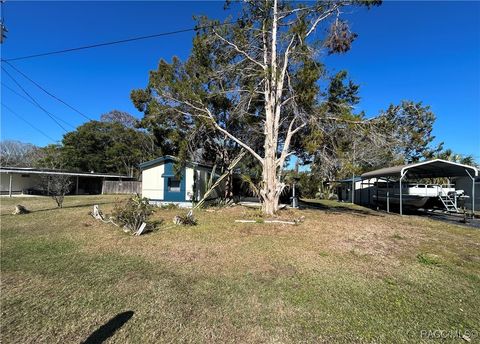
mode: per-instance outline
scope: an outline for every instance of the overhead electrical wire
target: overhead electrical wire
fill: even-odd
[[[53,142],[57,142],[58,140],[53,139],[53,138],[34,125],[19,114],[6,105],[7,104],[2,103],[2,106],[6,108],[8,111],[21,120],[27,124],[35,130],[43,135]]]
[[[28,93],[12,75],[2,66],[1,68],[12,81],[34,102],[36,106],[40,108],[46,114],[61,128],[66,132],[68,132],[68,131],[60,122],[60,121],[70,126],[75,129],[75,126],[74,126],[60,118],[56,116],[47,110],[43,107]]]
[[[2,87],[4,87],[9,90],[13,93],[22,98],[31,104],[35,106],[37,105],[28,98],[21,94],[17,91],[8,85],[6,84],[2,81],[1,83]]]
[[[106,46],[113,45],[135,41],[143,40],[165,36],[188,32],[204,29],[222,26],[229,25],[233,24],[235,22],[227,22],[223,23],[202,26],[198,26],[193,28],[184,29],[166,32],[143,36],[139,36],[120,40],[106,42],[65,49],[53,51],[18,57],[2,59],[2,61],[15,61],[28,59],[46,56],[65,53],[82,50],[89,49]]]
[[[63,100],[53,94],[47,90],[35,81],[28,76],[23,72],[21,71],[15,66],[11,63],[7,61],[3,61],[7,64],[13,69],[35,85],[48,95],[67,106],[68,107],[83,117],[88,120],[93,120],[93,119],[89,117]]]
[[[113,45],[154,38],[199,30],[233,24],[235,22],[226,22],[222,23],[202,26],[198,26],[193,28],[184,29],[137,37],[88,45],[72,48],[47,52],[24,56],[4,59],[1,59],[2,62],[6,62],[9,66],[50,96],[62,103],[87,119],[92,120],[90,118],[44,88],[8,61],[15,61],[65,53],[76,51],[89,49],[106,46]],[[1,68],[6,74],[28,97],[27,98],[19,93],[9,86],[1,82],[2,85],[14,93],[41,109],[46,114],[61,128],[67,133],[67,130],[59,121],[63,122],[73,128],[76,128],[74,126],[51,113],[41,106],[19,83],[3,66]],[[18,114],[4,104],[1,104],[13,114],[46,137],[53,141],[58,141],[55,140]]]

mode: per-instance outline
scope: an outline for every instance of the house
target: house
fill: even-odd
[[[47,176],[63,175],[72,177],[73,183],[71,194],[103,194],[106,183],[120,183],[134,180],[134,178],[128,176],[100,173],[77,172],[73,171],[48,169],[19,167],[0,167],[0,192],[2,195],[37,194],[41,194],[45,192],[42,186],[43,178]]]
[[[149,199],[150,203],[159,205],[171,203],[186,207],[190,207],[193,201],[201,200],[207,190],[207,186],[212,174],[212,167],[208,165],[192,162],[187,162],[185,166],[181,167],[179,171],[175,169],[175,164],[179,160],[175,157],[168,155],[140,164],[142,184],[142,196]],[[214,199],[219,197],[222,188],[220,187],[209,196],[209,199]]]

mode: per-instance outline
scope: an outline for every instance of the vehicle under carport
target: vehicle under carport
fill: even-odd
[[[436,159],[412,164],[384,168],[362,174],[361,177],[364,180],[378,179],[382,178],[387,180],[387,192],[386,196],[387,202],[387,210],[389,207],[390,201],[395,198],[395,186],[398,182],[398,191],[399,211],[402,216],[405,199],[405,181],[441,178],[448,178],[469,177],[471,180],[471,191],[468,192],[471,199],[471,213],[473,218],[475,209],[475,179],[478,175],[478,168],[471,166],[457,163],[440,159]],[[439,192],[440,198],[449,211],[449,205],[456,209],[456,197],[455,200],[455,207],[451,204],[452,200],[449,198],[449,194],[444,192],[444,188],[439,184],[421,184],[425,186],[425,197],[430,197],[432,191],[428,189],[428,185],[433,186],[437,186],[437,192]],[[394,192],[392,196],[390,190]]]

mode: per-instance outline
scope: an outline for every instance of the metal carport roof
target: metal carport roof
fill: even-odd
[[[86,172],[78,172],[61,170],[45,169],[32,168],[16,167],[0,167],[0,173],[13,174],[35,174],[58,175],[76,176],[83,177],[99,177],[121,179],[135,179],[131,176],[121,175],[102,173]]]
[[[472,216],[474,216],[474,210],[475,188],[474,183],[475,179],[478,175],[478,168],[471,166],[457,163],[440,159],[433,160],[412,164],[390,167],[368,172],[361,175],[363,179],[386,177],[392,177],[399,180],[400,188],[400,214],[403,214],[402,193],[402,181],[404,178],[409,179],[434,178],[451,177],[458,177],[467,176],[471,178],[472,182]]]
[[[367,172],[360,176],[363,178],[395,177],[400,178],[404,176],[408,178],[416,179],[425,178],[452,177],[468,176],[473,177],[478,176],[478,168],[471,166],[457,163],[440,159],[436,159],[434,160],[426,161],[413,164],[390,167]]]

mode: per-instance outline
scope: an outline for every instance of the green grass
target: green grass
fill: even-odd
[[[436,265],[440,264],[440,262],[437,255],[434,255],[426,253],[421,253],[417,255],[417,258],[420,263],[426,265]]]
[[[57,209],[49,198],[1,199],[1,264],[2,292],[1,343],[51,343],[80,342],[119,313],[133,311],[133,317],[111,335],[110,342],[126,343],[148,342],[229,343],[240,342],[323,343],[429,343],[433,341],[420,337],[421,330],[480,330],[480,231],[415,217],[380,214],[355,206],[351,208],[332,202],[323,202],[321,209],[281,212],[282,220],[305,216],[305,222],[295,226],[261,223],[234,223],[235,219],[257,218],[255,211],[237,207],[197,212],[199,226],[179,227],[172,225],[173,216],[187,212],[180,209],[158,209],[154,218],[165,220],[159,230],[140,237],[129,236],[116,227],[93,220],[87,213],[96,202],[107,215],[113,207],[114,196],[67,197],[64,209]],[[15,203],[24,205],[33,212],[25,215],[11,215]],[[446,342],[462,342],[456,338]]]

